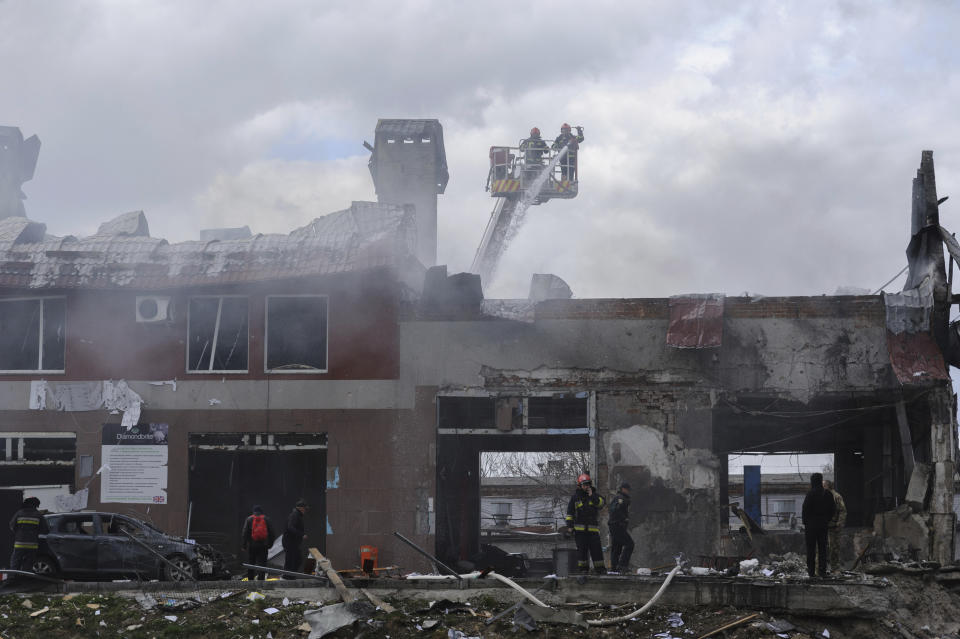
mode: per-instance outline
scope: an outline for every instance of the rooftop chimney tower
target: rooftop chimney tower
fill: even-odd
[[[413,204],[416,210],[417,236],[417,256],[423,265],[429,268],[435,265],[437,252],[437,195],[444,193],[449,177],[446,161],[442,127],[437,119],[379,119],[375,133],[375,143],[372,148],[364,143],[372,152],[369,164],[379,203],[388,204]]]

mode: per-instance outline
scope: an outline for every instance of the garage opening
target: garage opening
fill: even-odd
[[[59,512],[56,496],[72,494],[75,486],[76,433],[58,432],[9,432],[0,434],[0,512],[8,513],[8,517],[19,508],[25,496],[34,496],[41,500],[40,510]],[[12,548],[13,538],[8,526],[0,524],[0,548]],[[4,553],[0,559],[0,565],[8,566],[9,554]]]
[[[445,562],[471,561],[489,544],[508,552],[525,552],[534,560],[550,561],[573,481],[578,473],[592,468],[589,418],[591,401],[587,393],[562,393],[528,397],[438,396],[438,464],[436,531],[437,555]]]
[[[892,509],[904,502],[912,465],[930,461],[930,405],[923,390],[909,392],[905,389],[901,397],[870,395],[855,397],[827,397],[805,404],[774,397],[731,398],[714,411],[714,450],[725,468],[721,475],[721,504],[735,501],[732,484],[736,464],[742,465],[746,455],[766,454],[765,460],[792,456],[793,475],[797,476],[796,464],[799,455],[801,460],[799,472],[808,488],[810,473],[818,471],[817,465],[829,464],[836,487],[844,498],[847,509],[847,527],[871,526],[876,513]],[[721,513],[721,525],[727,526],[728,512]]]
[[[311,506],[304,519],[309,538],[307,544],[325,553],[326,509],[325,501],[327,434],[281,433],[195,433],[189,435],[189,498],[188,535],[200,543],[210,543],[227,556],[234,570],[246,559],[241,553],[240,530],[253,505],[260,505],[279,533],[285,528],[286,519],[298,499],[304,498]]]

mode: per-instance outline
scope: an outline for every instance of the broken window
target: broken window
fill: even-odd
[[[0,300],[0,370],[8,372],[31,371],[41,371],[60,372],[64,370],[65,350],[65,298],[60,298]]]
[[[248,370],[248,301],[246,297],[221,296],[191,298],[189,305],[188,334],[188,370],[196,372],[206,371],[215,372],[237,371],[244,372]]]
[[[52,518],[52,532],[68,535],[86,535],[93,536],[95,532],[93,519],[93,515],[81,515],[77,516],[65,516]]]
[[[266,370],[273,371],[296,372],[300,371],[323,372],[327,371],[327,343],[328,305],[326,296],[269,296],[267,300],[266,337]]]
[[[442,429],[489,429],[495,427],[495,400],[490,397],[462,397],[448,396],[437,398],[438,404],[438,427]]]
[[[74,463],[76,455],[76,435],[72,433],[38,433],[20,434],[8,433],[0,438],[0,461],[11,462],[36,462],[60,464],[65,463]]]
[[[588,426],[587,411],[587,397],[560,396],[556,397],[528,397],[528,428],[583,428]]]

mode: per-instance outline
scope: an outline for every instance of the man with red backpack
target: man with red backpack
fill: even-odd
[[[259,504],[252,507],[252,514],[246,518],[241,532],[242,542],[242,549],[249,551],[249,565],[266,566],[268,551],[276,538],[275,531],[271,521],[266,516]],[[256,571],[252,569],[248,569],[247,577],[250,582],[255,579],[262,580],[266,579],[263,571]]]

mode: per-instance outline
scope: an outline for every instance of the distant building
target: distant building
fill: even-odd
[[[809,473],[770,473],[761,475],[761,520],[759,524],[766,529],[798,529],[802,524],[801,518],[803,500],[810,488]],[[744,508],[743,495],[743,475],[729,475],[728,493],[730,503],[737,503],[740,508]],[[742,525],[742,521],[730,512],[729,517],[729,526],[736,531]],[[832,473],[824,473],[824,479],[833,481]]]

